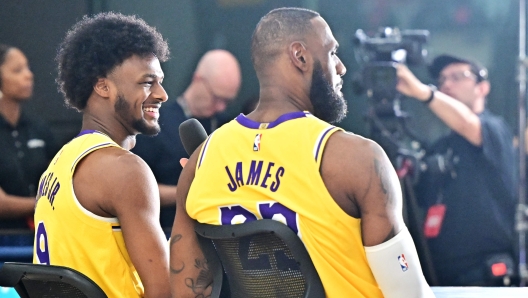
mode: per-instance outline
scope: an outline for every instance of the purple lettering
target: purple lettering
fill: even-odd
[[[279,167],[279,169],[278,169],[275,177],[276,179],[276,181],[271,184],[270,189],[272,192],[276,192],[278,189],[280,185],[280,178],[278,177],[282,177],[284,174],[285,170],[283,167]]]
[[[225,167],[225,168],[231,182],[232,183],[228,183],[227,185],[230,191],[232,192],[236,191],[237,187],[237,185],[234,180],[232,175],[229,170],[228,166]]]
[[[281,204],[276,202],[275,203],[267,202],[265,203],[259,203],[258,207],[260,214],[263,219],[271,219],[279,221],[285,224],[289,227],[299,236],[299,230],[297,220],[297,215],[298,214]]]
[[[270,176],[271,178],[271,169],[274,165],[273,161],[268,164],[268,167],[266,173],[260,186],[264,188],[267,188],[268,186],[266,183],[267,180]]]
[[[252,213],[250,211],[239,205],[234,205],[236,206],[220,207],[220,211],[221,223],[223,225],[228,225],[242,223],[257,220],[257,217]]]
[[[46,182],[44,188],[44,196],[47,196],[48,194],[50,181],[53,176],[53,173],[49,173],[46,179]]]
[[[48,247],[48,242],[47,233],[43,222],[39,222],[37,228],[35,238],[35,250],[37,258],[38,263],[43,264],[50,265],[50,259]]]
[[[243,186],[244,186],[243,177],[243,171],[242,162],[238,162],[236,168],[236,179],[238,186],[238,187]]]
[[[247,181],[246,184],[249,185],[258,185],[260,179],[260,175],[262,170],[263,161],[259,161],[257,166],[255,160],[252,160]]]
[[[57,183],[56,183],[50,196],[49,195],[49,200],[52,206],[53,206],[53,204],[55,196],[59,190],[60,188],[60,184],[57,180]]]
[[[42,196],[44,195],[44,186],[46,182],[47,178],[47,176],[43,176],[41,182],[40,181],[39,192],[38,194],[40,198]]]

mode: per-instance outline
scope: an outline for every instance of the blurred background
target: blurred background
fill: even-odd
[[[222,48],[231,51],[241,62],[243,83],[236,101],[220,116],[225,122],[239,114],[245,102],[258,95],[258,83],[250,59],[250,41],[252,32],[260,18],[273,8],[287,6],[305,7],[316,10],[326,19],[340,44],[339,55],[348,69],[343,90],[349,106],[348,117],[339,125],[352,132],[368,137],[369,131],[365,116],[370,104],[368,97],[353,91],[352,77],[361,69],[354,55],[353,37],[357,29],[363,29],[370,37],[383,27],[397,27],[401,29],[426,29],[431,33],[424,47],[429,52],[426,61],[431,61],[437,54],[448,53],[478,60],[488,67],[492,88],[487,107],[493,112],[504,117],[517,135],[517,114],[518,89],[517,74],[519,6],[518,1],[504,0],[446,0],[440,1],[418,0],[241,0],[153,0],[148,2],[135,0],[1,0],[0,11],[0,42],[18,47],[27,55],[35,77],[35,86],[33,100],[27,102],[26,111],[48,122],[61,143],[65,143],[80,131],[81,115],[74,110],[66,108],[55,84],[56,66],[54,59],[57,47],[68,29],[84,15],[107,11],[114,11],[126,14],[136,14],[158,29],[168,41],[172,52],[170,60],[162,65],[165,73],[164,85],[170,97],[176,98],[189,83],[196,63],[203,53],[214,48]],[[431,142],[447,130],[423,105],[404,99],[401,107],[409,113],[409,128],[424,141]],[[424,65],[410,67],[423,82],[432,82]]]

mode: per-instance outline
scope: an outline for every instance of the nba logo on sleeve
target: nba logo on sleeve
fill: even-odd
[[[262,134],[257,134],[254,140],[253,151],[260,151],[261,142]]]
[[[400,265],[403,272],[407,271],[409,268],[404,256],[404,254],[402,254],[398,256],[398,260]]]

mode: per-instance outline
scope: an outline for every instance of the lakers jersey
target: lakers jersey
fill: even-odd
[[[79,271],[91,278],[110,297],[142,297],[144,293],[143,286],[127,252],[118,219],[98,216],[84,208],[77,199],[73,187],[73,176],[76,166],[81,159],[93,151],[110,146],[120,147],[107,136],[96,131],[84,131],[63,147],[54,158],[40,179],[35,214],[35,237],[33,262],[42,264],[66,266]]]
[[[302,239],[323,283],[327,297],[383,297],[368,265],[362,242],[360,231],[360,220],[347,215],[336,203],[327,190],[319,171],[324,147],[332,133],[342,130],[318,119],[307,112],[295,112],[283,115],[272,123],[257,123],[241,115],[214,132],[205,142],[198,157],[195,176],[187,197],[186,208],[189,216],[202,223],[221,225],[235,224],[260,219],[272,219],[281,221],[287,225]]]

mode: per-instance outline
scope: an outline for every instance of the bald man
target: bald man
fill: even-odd
[[[200,121],[209,134],[217,128],[217,120],[215,115],[225,110],[228,104],[232,102],[238,93],[241,83],[241,73],[239,63],[231,53],[225,50],[216,49],[207,52],[200,58],[190,84],[180,96],[174,99],[170,99],[161,107],[159,121],[162,131],[155,137],[138,137],[136,145],[132,151],[144,159],[151,168],[158,183],[162,207],[160,218],[161,224],[167,234],[174,222],[176,186],[181,170],[180,159],[188,156],[180,140],[179,133],[179,125],[184,121],[192,117]]]

